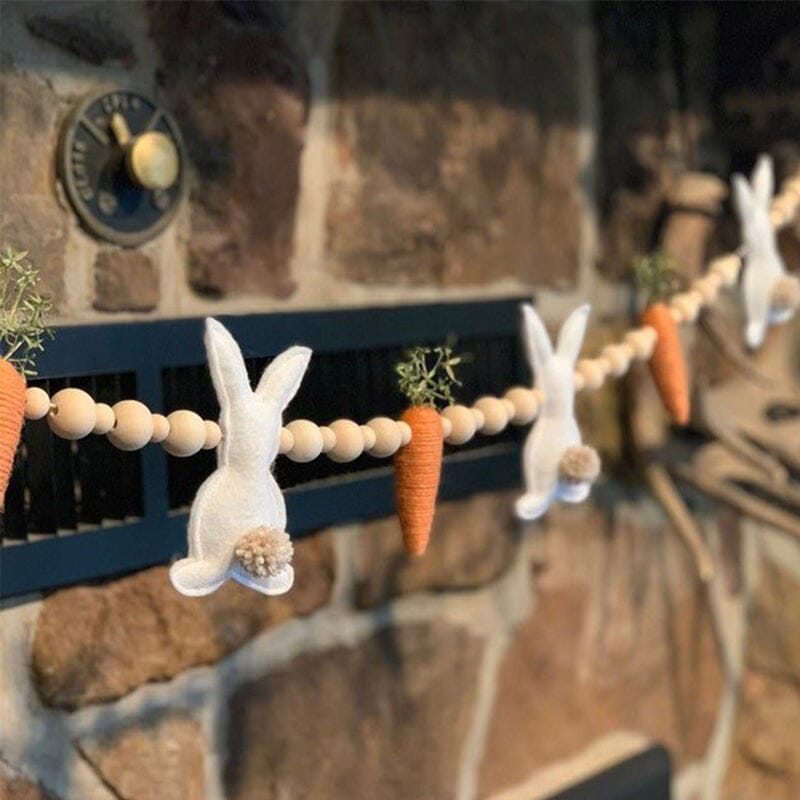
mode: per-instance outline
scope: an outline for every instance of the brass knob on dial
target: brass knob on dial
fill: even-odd
[[[158,131],[146,131],[132,138],[125,119],[116,112],[112,117],[111,126],[119,145],[126,148],[126,164],[130,177],[139,185],[148,190],[165,190],[173,186],[179,175],[180,161],[178,151],[172,140],[165,134]]]
[[[169,137],[161,132],[150,131],[137,136],[129,147],[127,155],[127,163],[130,176],[141,186],[150,190],[165,190],[171,187],[178,178],[179,168],[179,158],[177,149]]]

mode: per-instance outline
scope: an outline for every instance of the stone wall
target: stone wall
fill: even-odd
[[[628,321],[627,263],[659,238],[680,176],[689,171],[728,173],[764,142],[787,164],[794,156],[785,124],[757,127],[773,97],[796,86],[796,50],[785,36],[755,30],[770,57],[720,66],[736,26],[721,7],[692,3],[692,15],[656,5],[633,12],[624,4],[224,2],[2,3],[0,219],[3,245],[29,248],[65,323],[457,299],[534,292],[552,322],[580,300],[593,301],[592,345]],[[618,385],[580,404],[611,470],[592,503],[552,510],[542,522],[522,526],[511,518],[513,494],[490,494],[441,504],[429,553],[416,561],[403,554],[394,517],[320,532],[296,545],[297,584],[285,598],[266,598],[231,584],[198,601],[174,593],[163,565],[121,578],[6,603],[0,614],[0,797],[75,800],[346,798],[505,800],[542,797],[658,740],[671,750],[679,800],[791,798],[800,782],[796,729],[800,550],[781,534],[692,498],[719,570],[709,587],[699,584],[687,553],[653,500],[626,473],[625,393]],[[77,98],[99,86],[130,83],[163,100],[179,120],[189,151],[190,193],[175,222],[161,236],[132,251],[103,244],[82,230],[67,204],[53,167],[58,130]],[[727,215],[713,229],[712,249],[731,241]],[[779,77],[764,94],[763,75]]]

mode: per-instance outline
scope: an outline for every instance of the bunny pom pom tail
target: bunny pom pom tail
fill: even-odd
[[[783,275],[776,281],[772,290],[770,301],[773,309],[779,311],[794,311],[800,304],[800,281],[797,277],[789,275]]]
[[[601,466],[600,457],[595,449],[587,445],[571,446],[566,449],[559,463],[559,479],[567,483],[593,482],[599,477]]]
[[[19,443],[24,417],[26,384],[24,379],[12,364],[5,360],[0,359],[0,508],[3,508],[3,501],[13,466],[14,457]]]
[[[288,533],[272,528],[262,526],[246,533],[238,540],[234,549],[234,555],[246,572],[254,577],[275,577],[282,573],[291,562],[293,555],[293,546]]]
[[[394,459],[396,507],[405,547],[413,555],[422,555],[426,549],[430,538],[441,472],[443,441],[441,421],[435,408],[426,406],[408,408],[400,417],[412,428],[412,440],[397,452]]]

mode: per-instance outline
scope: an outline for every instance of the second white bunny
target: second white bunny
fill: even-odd
[[[562,326],[555,351],[542,321],[530,303],[521,306],[523,318],[523,339],[535,380],[535,386],[544,396],[538,417],[525,443],[523,453],[523,469],[526,491],[517,501],[515,508],[517,516],[525,521],[539,518],[556,499],[577,504],[588,496],[592,484],[599,474],[601,461],[593,448],[583,445],[580,431],[574,415],[574,367],[581,348],[590,310],[589,304],[583,305],[573,311]]]
[[[251,389],[240,349],[228,330],[216,320],[209,318],[206,322],[205,342],[212,381],[219,400],[222,437],[217,451],[218,467],[200,487],[191,508],[188,530],[188,556],[172,565],[169,576],[175,588],[184,595],[195,596],[210,594],[230,578],[264,594],[275,595],[287,592],[293,584],[292,546],[286,530],[286,507],[282,493],[271,471],[272,464],[278,454],[282,412],[298,389],[311,355],[311,350],[305,347],[291,347],[275,358],[264,371],[255,391]]]
[[[772,159],[763,154],[758,160],[750,183],[740,173],[732,177],[735,205],[741,221],[744,250],[742,289],[746,317],[745,338],[748,347],[755,348],[761,346],[768,325],[784,322],[791,318],[800,301],[800,281],[786,272],[776,241],[776,233],[771,223],[769,214],[774,185]]]

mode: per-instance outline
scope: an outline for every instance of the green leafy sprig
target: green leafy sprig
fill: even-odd
[[[661,251],[657,251],[650,254],[638,257],[634,261],[634,272],[637,283],[640,289],[646,292],[650,303],[663,301],[678,289],[680,281],[675,260]]]
[[[461,357],[453,355],[452,349],[446,346],[424,347],[419,346],[406,351],[406,360],[397,364],[395,370],[398,376],[398,385],[400,390],[412,406],[437,405],[437,403],[452,405],[455,401],[452,392],[453,386],[460,386],[461,382],[455,376],[454,368],[462,361]]]
[[[8,361],[25,377],[35,376],[35,356],[43,350],[45,338],[53,338],[53,332],[45,325],[44,318],[53,309],[51,300],[40,295],[36,290],[39,279],[39,272],[27,258],[27,252],[8,249],[0,255],[0,296],[2,300],[0,307],[0,359]]]

